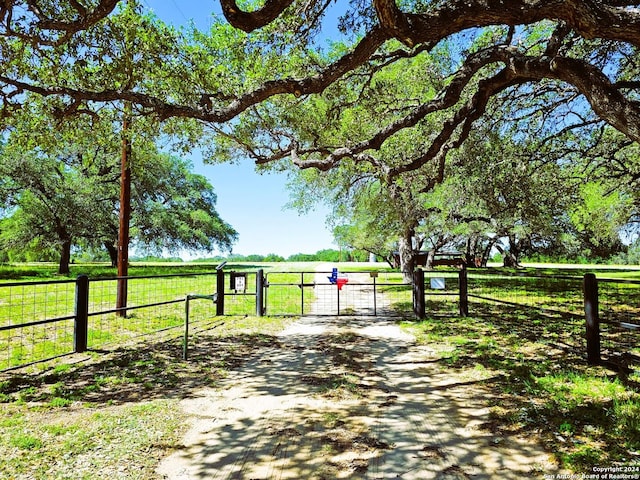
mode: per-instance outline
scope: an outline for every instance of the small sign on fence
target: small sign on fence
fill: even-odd
[[[240,291],[244,292],[246,289],[246,273],[242,273],[230,272],[230,289],[236,291]]]
[[[445,278],[439,277],[434,277],[430,278],[430,285],[431,289],[442,290],[446,289],[445,288]]]

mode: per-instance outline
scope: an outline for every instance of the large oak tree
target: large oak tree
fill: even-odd
[[[491,28],[494,33],[486,39],[484,47],[460,51],[457,65],[437,97],[417,102],[412,110],[391,120],[368,137],[347,145],[317,145],[283,137],[282,154],[290,154],[300,162],[328,169],[345,157],[365,158],[367,150],[376,149],[390,136],[413,125],[435,111],[449,109],[449,118],[423,155],[398,168],[413,168],[446,151],[452,142],[464,140],[473,122],[483,115],[491,98],[516,88],[535,96],[537,83],[554,82],[560,95],[567,88],[585,98],[596,117],[617,129],[633,142],[640,141],[639,68],[637,50],[640,43],[640,3],[617,1],[546,1],[525,0],[417,1],[403,2],[401,7],[393,0],[352,1],[340,20],[342,29],[357,39],[330,62],[319,61],[310,38],[322,32],[326,22],[336,21],[325,14],[333,2],[267,0],[254,11],[246,12],[233,0],[220,1],[227,22],[247,35],[226,32],[230,45],[213,45],[210,37],[199,42],[203,48],[213,47],[206,59],[191,40],[176,43],[160,28],[149,29],[149,19],[124,25],[108,22],[118,2],[114,0],[94,0],[90,2],[25,0],[5,2],[0,9],[3,41],[1,81],[5,107],[24,90],[62,97],[66,102],[66,113],[79,110],[87,103],[127,99],[162,118],[189,117],[216,124],[229,121],[253,107],[283,96],[304,97],[318,94],[357,71],[376,72],[405,57],[418,55],[446,41],[462,42]],[[131,38],[138,58],[132,66],[143,70],[159,61],[169,61],[163,72],[169,76],[192,73],[172,80],[187,85],[180,90],[167,79],[165,88],[123,81],[123,76],[137,74],[120,70],[111,80],[95,72],[128,67],[117,58],[125,42],[122,32],[135,27],[146,43]],[[208,67],[212,77],[219,76],[218,66],[235,54],[221,50],[237,48],[239,41],[248,60],[241,68],[246,73],[227,88],[202,74]],[[41,77],[44,65],[61,73],[72,67],[88,68],[88,82],[65,82],[65,75]],[[255,66],[252,55],[263,55],[269,71],[253,76],[249,73]],[[301,55],[297,66],[286,65],[294,52]],[[393,39],[399,42],[399,48],[385,49]],[[173,47],[153,52],[154,44]],[[92,63],[91,56],[98,52],[103,56]],[[534,28],[538,29],[534,41],[530,38]],[[91,84],[98,75],[103,82]],[[112,58],[105,58],[110,47]]]
[[[121,139],[118,113],[104,108],[100,118],[82,116],[61,124],[32,103],[13,118],[0,153],[0,245],[3,249],[23,252],[36,249],[56,252],[59,260],[59,273],[68,274],[72,248],[82,245],[97,248],[106,247],[115,266],[117,255]],[[221,218],[216,210],[216,193],[206,177],[193,173],[190,162],[158,150],[155,124],[140,120],[129,130],[134,148],[130,159],[132,175],[132,239],[137,246],[154,252],[230,250],[237,236],[235,230]]]
[[[597,154],[599,165],[627,168],[625,180],[634,181],[633,162],[627,162],[640,143],[640,3],[619,1],[466,0],[352,1],[339,4],[329,1],[265,0],[249,12],[233,0],[220,0],[225,20],[215,22],[210,32],[170,29],[132,3],[98,0],[81,3],[75,0],[5,2],[0,9],[0,76],[2,111],[7,116],[20,106],[26,91],[54,99],[54,113],[60,116],[95,112],[104,103],[131,101],[138,115],[152,115],[159,119],[190,118],[209,126],[217,138],[214,151],[221,159],[247,155],[262,165],[289,159],[296,166],[329,170],[346,162],[369,165],[387,185],[411,170],[426,172],[425,184],[441,183],[449,153],[463,145],[479,122],[504,134],[536,141],[551,161],[561,161],[566,153]],[[375,117],[348,135],[325,135],[339,130],[340,122],[358,123],[357,110],[363,99],[381,98]],[[438,125],[403,155],[387,155],[388,151],[426,126]],[[425,68],[419,75],[405,66],[428,56],[439,60],[436,68]],[[344,41],[328,49],[322,41],[337,22]],[[315,108],[315,121],[300,125],[300,119],[308,119]],[[430,88],[402,88],[420,81]],[[603,140],[615,137],[614,153]],[[336,4],[341,10],[336,21]]]

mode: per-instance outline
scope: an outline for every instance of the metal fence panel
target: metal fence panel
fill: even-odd
[[[214,293],[216,276],[209,274],[199,274],[197,275],[180,275],[145,277],[128,277],[127,282],[127,312],[120,312],[115,308],[117,287],[117,279],[99,279],[90,281],[88,348],[101,348],[107,346],[123,344],[137,337],[173,328],[181,327],[184,321],[184,301],[187,295],[194,293]],[[192,308],[191,317],[194,321],[205,316],[215,316],[215,306],[208,302],[198,302]]]
[[[628,356],[635,357],[635,361],[640,361],[640,282],[628,280],[618,280],[600,279],[598,283],[600,319],[601,354],[607,357]]]
[[[73,352],[73,338],[75,285],[75,281],[50,281],[48,282],[34,282],[8,283],[0,285],[0,370],[6,369],[45,360]]]

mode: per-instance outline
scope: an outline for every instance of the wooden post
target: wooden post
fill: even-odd
[[[116,306],[118,316],[126,317],[127,296],[128,282],[127,283],[129,257],[128,259],[131,206],[131,170],[130,166],[131,154],[131,143],[129,137],[130,133],[129,129],[131,105],[127,103],[125,106],[125,111],[122,129],[120,192],[119,226],[118,243],[118,252],[117,267],[118,273]]]
[[[89,278],[85,275],[79,275],[76,280],[75,301],[74,347],[74,353],[80,353],[85,352],[88,347],[88,324],[89,302]]]
[[[116,300],[117,316],[127,317],[128,277],[130,230],[131,204],[131,139],[132,103],[126,100],[123,105],[123,115],[121,147],[121,168],[120,183],[118,249],[117,268],[118,274]],[[133,49],[135,33],[135,24],[126,29],[125,37],[124,52],[126,66],[129,76],[129,83],[125,88],[131,88],[133,80],[131,73],[133,69]],[[136,0],[127,0],[126,9],[132,11],[136,9]]]
[[[467,269],[464,264],[459,271],[459,315],[463,317],[467,317],[469,313],[468,300],[468,276]]]
[[[264,314],[264,269],[259,269],[256,274],[256,315],[261,318]]]
[[[584,303],[586,326],[587,359],[589,364],[596,365],[601,363],[600,346],[599,311],[598,290],[598,283],[595,274],[591,273],[584,274],[583,284],[584,296]]]
[[[221,268],[217,270],[217,284],[216,291],[217,295],[216,308],[216,315],[224,315],[224,272]]]
[[[413,299],[414,313],[418,319],[422,319],[426,318],[425,291],[425,279],[424,270],[420,269],[414,270],[413,279]]]

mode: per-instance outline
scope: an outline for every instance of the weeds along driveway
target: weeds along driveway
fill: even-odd
[[[303,318],[278,335],[276,343],[252,357],[214,388],[203,388],[180,403],[194,421],[182,447],[161,462],[157,472],[167,479],[391,479],[506,479],[537,478],[556,473],[556,468],[541,447],[526,438],[498,437],[481,427],[489,421],[489,411],[484,406],[490,393],[480,385],[486,378],[446,372],[437,364],[439,356],[428,348],[417,346],[390,318],[326,317],[313,316]]]

